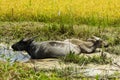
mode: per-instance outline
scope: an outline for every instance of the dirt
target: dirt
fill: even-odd
[[[113,75],[114,76],[114,74],[118,74],[116,75],[115,76],[115,77],[119,77],[120,75],[120,56],[112,55],[108,53],[106,53],[107,56],[112,58],[112,60],[113,60],[111,64],[106,64],[102,65],[98,64],[92,64],[84,65],[84,64],[81,66],[77,64],[71,63],[65,63],[58,59],[49,59],[51,58],[47,59],[43,59],[31,60],[29,62],[25,63],[26,65],[33,68],[33,67],[37,69],[38,70],[45,69],[49,70],[56,69],[64,69],[68,67],[72,67],[73,69],[73,73],[77,71],[78,74],[82,74],[88,77],[95,77],[96,75],[103,76],[109,76]],[[95,53],[87,55],[88,56],[93,56],[97,54],[99,56],[100,53]]]

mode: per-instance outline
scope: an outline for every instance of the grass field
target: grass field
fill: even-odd
[[[3,21],[35,21],[50,22],[67,23],[87,24],[94,25],[111,25],[118,26],[120,19],[119,20],[120,16],[120,1],[118,0],[89,0],[91,1],[85,0],[0,0],[0,20]]]

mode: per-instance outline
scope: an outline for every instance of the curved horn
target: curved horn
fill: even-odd
[[[35,36],[31,38],[31,39],[35,40],[34,39],[38,37],[39,36]]]
[[[27,38],[21,39],[24,41],[32,41],[39,36],[33,36],[35,37]]]
[[[93,36],[91,37],[97,40],[100,40],[100,38],[95,36]]]

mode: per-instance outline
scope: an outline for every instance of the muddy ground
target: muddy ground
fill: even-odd
[[[7,61],[8,58],[10,58],[10,60],[11,64],[15,62],[20,62],[28,66],[29,67],[33,68],[37,70],[52,70],[56,69],[59,70],[63,70],[67,68],[71,68],[72,74],[71,76],[76,76],[77,73],[77,77],[80,73],[81,74],[88,77],[96,77],[94,76],[98,75],[103,77],[108,76],[120,78],[120,57],[119,55],[111,54],[107,53],[109,52],[105,52],[103,53],[107,55],[106,56],[112,59],[112,63],[108,64],[104,64],[104,65],[91,63],[86,65],[84,65],[84,63],[81,65],[70,62],[68,62],[66,63],[59,59],[52,58],[42,59],[30,59],[30,56],[25,52],[14,52],[11,48],[6,45],[2,43],[1,42],[0,47],[0,55],[4,55],[2,54],[1,53],[4,53],[5,57],[1,56],[0,60],[3,61]],[[86,54],[82,54],[78,55],[81,56],[83,55],[87,57],[92,57],[96,55],[97,56],[101,56],[101,52],[96,52],[98,53]],[[15,55],[17,56],[14,56]]]

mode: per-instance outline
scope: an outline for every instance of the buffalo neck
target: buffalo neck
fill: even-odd
[[[36,42],[33,42],[29,44],[29,46],[28,44],[26,49],[27,53],[32,57],[30,58],[35,58],[35,52],[34,52],[36,47],[35,47],[34,43]]]

